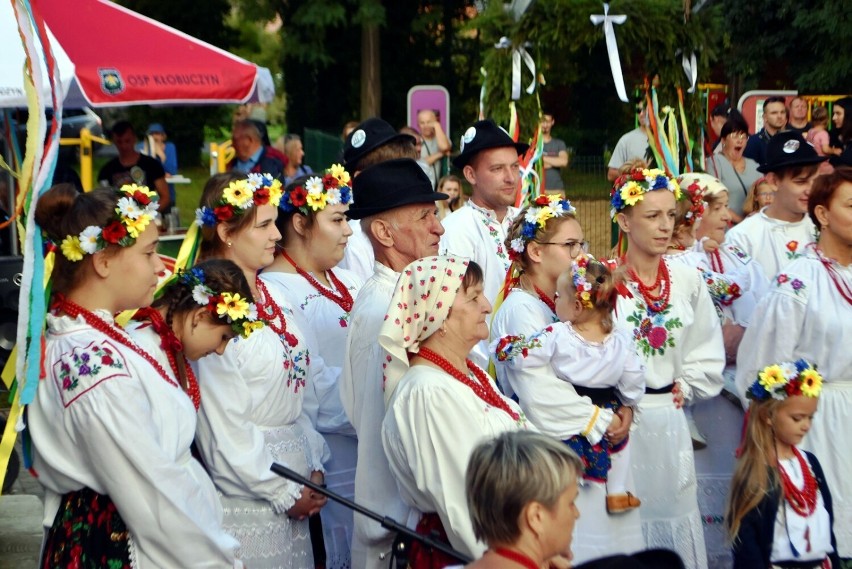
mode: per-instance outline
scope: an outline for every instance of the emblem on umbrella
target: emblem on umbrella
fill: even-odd
[[[121,93],[125,90],[125,84],[118,70],[113,68],[98,68],[98,72],[101,80],[101,88],[104,93],[110,95],[117,95]]]

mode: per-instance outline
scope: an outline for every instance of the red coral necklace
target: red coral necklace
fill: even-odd
[[[473,374],[475,380],[471,379],[469,375],[456,368],[446,359],[428,348],[421,347],[417,355],[433,363],[450,375],[474,391],[477,396],[490,405],[506,412],[517,422],[519,415],[510,408],[503,398],[499,396],[491,386],[491,381],[486,374],[468,359],[465,360],[469,371]]]
[[[84,321],[90,326],[136,353],[154,367],[154,368],[166,382],[180,389],[180,385],[170,377],[166,371],[156,359],[145,351],[120,329],[114,325],[109,323],[90,311],[69,300],[63,295],[57,294],[54,307],[72,318],[82,316]]]
[[[337,294],[327,288],[320,283],[309,273],[297,265],[287,252],[282,250],[282,255],[295,269],[299,275],[309,282],[321,295],[337,304],[344,312],[348,313],[352,310],[353,302],[353,298],[347,288],[332,271],[330,268],[327,272],[331,283]]]
[[[718,249],[717,249],[709,253],[710,259],[711,267],[714,272],[720,273],[724,273],[724,267],[720,253]]]
[[[634,268],[631,267],[627,270],[631,280],[635,282],[639,291],[643,298],[649,310],[656,312],[662,312],[668,307],[671,293],[671,282],[668,269],[663,259],[660,259],[656,278],[653,284],[649,286],[645,285],[640,279]],[[660,287],[660,294],[657,295],[652,292]]]
[[[544,293],[539,287],[534,285],[534,289],[539,298],[543,303],[549,307],[551,311],[555,314],[556,312],[555,300]]]
[[[261,294],[262,298],[256,300],[259,318],[291,346],[295,346],[298,342],[297,338],[287,330],[287,322],[281,309],[271,296],[262,279],[256,278],[256,286]]]
[[[493,549],[494,553],[499,556],[514,562],[526,568],[524,569],[540,569],[541,566],[529,557],[519,552],[505,548],[498,547]]]
[[[176,336],[171,327],[167,325],[159,311],[151,307],[147,307],[137,311],[135,318],[149,320],[153,329],[160,337],[161,345],[168,359],[170,366],[176,377],[185,377],[186,381],[185,391],[189,396],[197,411],[200,406],[201,397],[198,382],[193,370],[184,352],[182,343]],[[183,373],[182,375],[177,360],[176,353],[181,354]]]

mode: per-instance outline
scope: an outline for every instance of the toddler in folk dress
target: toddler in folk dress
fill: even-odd
[[[617,411],[624,406],[636,406],[645,389],[644,367],[636,351],[633,338],[625,331],[614,329],[612,315],[616,303],[617,287],[609,267],[590,256],[581,256],[557,280],[556,312],[562,322],[558,322],[527,338],[520,336],[505,336],[496,341],[492,349],[497,364],[517,369],[550,364],[557,376],[573,385],[579,395],[589,397],[597,407],[614,411],[609,431],[620,427],[621,418]],[[628,437],[614,445],[605,437],[593,444],[587,438],[598,416],[597,411],[586,429],[564,441],[578,453],[584,464],[584,478],[607,484],[607,511],[612,514],[637,508],[642,502],[628,490],[630,465]]]

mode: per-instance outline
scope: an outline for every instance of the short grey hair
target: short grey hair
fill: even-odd
[[[583,466],[579,456],[565,444],[542,434],[528,431],[511,431],[481,444],[473,452],[469,461],[466,476],[467,502],[475,536],[486,543],[514,543],[520,537],[521,531],[518,522],[525,507],[532,502],[537,502],[549,509],[553,509],[561,494],[582,476]]]
[[[255,122],[249,119],[244,119],[236,122],[233,127],[233,132],[242,131],[249,135],[255,140],[262,141],[262,136],[260,130]]]

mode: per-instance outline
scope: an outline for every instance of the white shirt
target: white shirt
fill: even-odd
[[[543,433],[558,439],[563,440],[588,431],[585,435],[591,444],[598,444],[612,420],[613,411],[595,406],[588,397],[580,397],[571,384],[559,378],[549,364],[531,368],[527,366],[517,369],[497,363],[493,355],[494,350],[490,347],[489,352],[495,360],[497,376],[505,392],[517,394],[520,405],[528,419]],[[555,314],[539,299],[521,289],[513,289],[494,316],[491,329],[491,346],[495,347],[500,338],[507,335],[529,336],[557,321]]]
[[[514,369],[532,368],[549,364],[559,378],[576,386],[592,388],[615,388],[622,404],[632,406],[639,402],[645,390],[644,368],[637,353],[632,336],[623,330],[615,330],[601,342],[590,341],[581,337],[569,322],[557,322],[525,338],[506,338],[508,343],[496,342],[496,363]]]
[[[608,167],[618,169],[627,162],[636,159],[640,159],[644,160],[649,145],[647,135],[643,129],[640,127],[632,130],[625,134],[619,139],[608,163]]]
[[[270,294],[283,310],[289,332],[297,340],[295,345],[288,344],[268,325],[254,332],[246,339],[238,338],[228,344],[223,356],[208,355],[197,362],[202,398],[196,441],[211,476],[219,489],[228,496],[267,501],[278,515],[287,511],[301,495],[301,486],[277,475],[270,470],[275,454],[270,445],[283,443],[266,434],[297,423],[304,438],[291,439],[285,444],[306,444],[305,453],[310,470],[323,470],[322,463],[329,458],[325,442],[301,410],[307,383],[312,380],[312,366],[307,364],[311,355],[303,340],[304,334],[299,330],[289,306],[270,289]]]
[[[382,447],[381,426],[385,411],[382,366],[385,354],[378,342],[378,336],[393,295],[400,274],[377,261],[374,274],[361,289],[350,314],[349,331],[345,344],[345,355],[340,382],[340,393],[343,407],[358,436],[358,457],[355,479],[355,494],[356,502],[391,517],[404,525],[412,509],[402,501]],[[366,567],[387,567],[387,560],[380,564],[379,555],[389,552],[394,535],[376,523],[356,513],[353,541],[353,561],[359,547],[366,549]]]
[[[452,255],[469,259],[476,262],[482,269],[484,276],[484,293],[489,302],[493,305],[504,282],[510,263],[505,241],[513,221],[519,210],[510,206],[502,222],[498,221],[494,211],[477,206],[472,200],[468,200],[465,205],[447,216],[442,222],[445,231],[440,244],[441,255]],[[487,342],[483,341],[478,344],[471,353],[471,359],[483,367],[487,367]],[[493,313],[487,319],[490,324]]]
[[[344,253],[344,257],[338,265],[338,267],[350,271],[356,275],[361,283],[365,282],[372,276],[375,260],[374,252],[367,234],[362,231],[360,220],[349,220],[348,223],[353,232],[349,238]]]
[[[618,296],[615,325],[626,330],[635,338],[638,352],[644,361],[646,369],[645,379],[648,388],[661,389],[677,379],[687,404],[696,399],[706,399],[719,394],[723,385],[722,373],[725,361],[720,322],[707,289],[697,271],[679,263],[665,261],[672,281],[668,308],[658,313],[649,311],[635,283],[629,280],[627,285],[633,297]]]
[[[802,256],[806,246],[814,241],[815,226],[807,214],[799,222],[788,222],[768,217],[765,208],[758,213],[745,219],[727,232],[725,242],[738,247],[744,251],[761,265],[767,278],[771,279],[792,261]]]
[[[87,487],[111,498],[132,535],[131,562],[138,568],[207,566],[212,567],[241,567],[233,553],[239,543],[221,529],[222,512],[214,486],[200,464],[191,456],[190,445],[195,434],[196,412],[190,399],[177,384],[170,384],[138,354],[90,327],[81,318],[47,316],[45,361],[47,377],[38,384],[37,398],[28,406],[28,424],[34,445],[34,465],[40,483],[46,488],[45,523],[51,526],[62,494]],[[137,334],[142,349],[157,356],[171,379],[175,380],[156,340]],[[96,314],[108,323],[113,320],[105,310]]]
[[[314,381],[309,385],[305,395],[304,408],[317,430],[322,433],[333,433],[354,436],[354,431],[343,409],[339,389],[339,381],[344,359],[343,349],[349,329],[350,314],[344,311],[338,304],[319,293],[315,287],[299,274],[279,272],[265,272],[260,275],[273,295],[287,298],[291,305],[299,309],[300,316],[295,320],[306,337],[306,342],[311,351],[311,365],[313,369]],[[355,274],[338,268],[334,273],[344,285],[354,299],[362,283]]]
[[[391,470],[404,500],[422,513],[438,513],[453,548],[474,558],[480,557],[487,547],[474,537],[465,495],[465,475],[470,456],[477,445],[504,432],[533,428],[513,401],[503,398],[512,410],[520,415],[518,421],[502,410],[491,406],[475,394],[471,388],[441,370],[425,365],[414,365],[404,376],[392,395],[382,427],[382,439]]]

